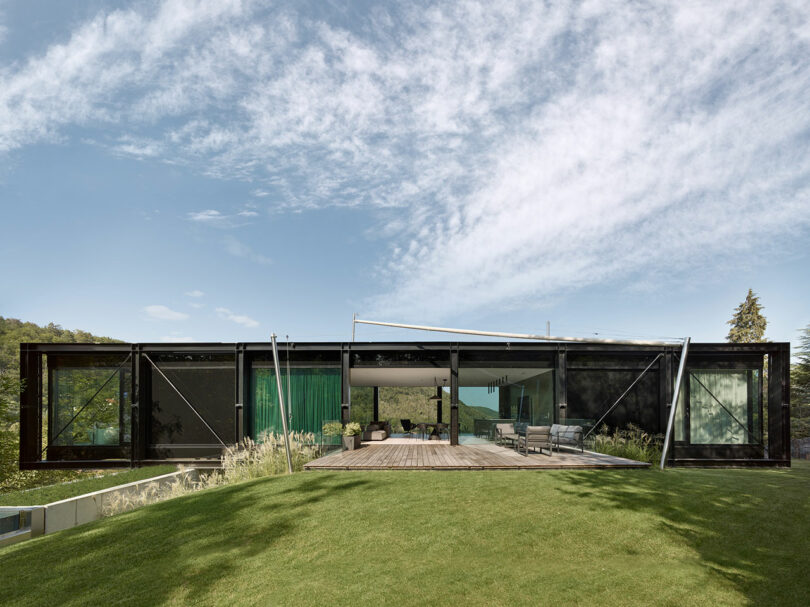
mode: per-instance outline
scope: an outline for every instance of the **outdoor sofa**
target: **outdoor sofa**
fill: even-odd
[[[362,441],[383,441],[391,435],[391,429],[389,421],[377,421],[375,422],[370,422],[365,428],[362,437]]]
[[[561,445],[580,447],[581,452],[584,452],[583,429],[580,425],[573,426],[557,424],[551,425],[551,435],[553,444],[556,446],[558,453]]]

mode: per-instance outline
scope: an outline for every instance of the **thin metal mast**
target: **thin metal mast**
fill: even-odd
[[[278,352],[278,348],[276,340],[276,335],[274,332],[271,336],[277,387],[278,390],[279,404],[281,414],[284,437],[284,441],[289,474],[292,474],[293,470],[292,466],[286,411],[281,383],[281,377]]]
[[[691,337],[684,338],[682,353],[674,390],[663,448],[660,464],[660,469],[664,470],[674,424],[674,420],[682,382]]]
[[[503,332],[473,330],[425,326],[365,320],[353,318],[353,328],[355,323],[428,331],[488,336],[516,339],[523,339],[558,342],[602,343],[609,344],[644,345],[661,346],[672,345],[680,340],[663,341],[651,340],[622,340],[598,338],[587,338],[548,336],[529,334],[523,334]]]

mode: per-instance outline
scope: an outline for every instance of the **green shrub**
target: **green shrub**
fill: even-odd
[[[342,435],[343,431],[343,426],[341,422],[333,421],[325,423],[322,427],[322,434],[325,436],[338,436]]]
[[[654,464],[660,461],[663,442],[663,435],[657,434],[653,435],[643,431],[640,427],[629,423],[626,429],[617,429],[611,434],[608,426],[603,426],[598,433],[594,434],[589,449],[601,453]]]
[[[345,427],[343,433],[346,436],[353,436],[361,434],[362,430],[362,426],[356,422],[349,422]]]

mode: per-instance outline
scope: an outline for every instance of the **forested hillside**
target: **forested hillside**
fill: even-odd
[[[437,401],[428,399],[435,394],[435,388],[409,387],[380,387],[379,412],[380,419],[392,422],[392,431],[400,431],[399,419],[409,419],[414,423],[436,421]],[[352,419],[361,423],[372,421],[373,397],[372,388],[352,388]],[[459,400],[459,428],[462,433],[473,433],[473,420],[485,418],[490,419],[497,417],[497,412],[483,407],[472,407]],[[445,390],[443,400],[443,421],[450,422],[450,394]]]
[[[120,341],[105,337],[100,337],[81,330],[70,331],[52,323],[44,327],[33,323],[0,316],[0,491],[11,490],[30,487],[79,476],[81,473],[69,471],[54,471],[22,472],[18,471],[19,399],[19,343],[24,342],[67,343],[115,343]]]

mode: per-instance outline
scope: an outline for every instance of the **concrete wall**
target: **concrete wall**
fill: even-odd
[[[0,537],[0,546],[45,534],[56,532],[100,519],[104,516],[105,507],[123,498],[133,498],[145,491],[153,490],[159,492],[182,480],[197,481],[200,473],[195,469],[186,469],[171,473],[118,486],[78,496],[41,506],[3,507],[7,510],[30,512],[30,527]]]
[[[134,497],[143,491],[153,488],[158,491],[184,479],[197,480],[199,472],[195,469],[187,469],[110,488],[52,503],[44,506],[44,534],[51,533],[87,523],[102,518],[106,507],[114,500],[119,498]]]

